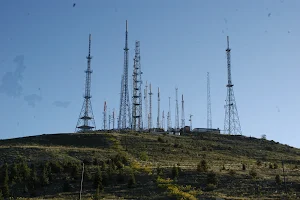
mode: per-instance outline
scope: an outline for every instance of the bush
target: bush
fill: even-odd
[[[208,170],[208,165],[206,160],[202,160],[197,166],[197,171],[200,172],[207,172]]]
[[[71,188],[69,180],[65,180],[63,187],[63,192],[70,192]]]
[[[136,182],[134,173],[132,173],[131,176],[128,181],[128,187],[131,188],[135,186]]]
[[[119,183],[123,183],[125,179],[124,177],[124,173],[122,169],[120,169],[117,176],[117,182]]]
[[[206,188],[206,191],[212,191],[216,189],[216,185],[212,184],[208,184]]]
[[[175,164],[172,169],[172,177],[173,179],[178,177],[179,175],[179,171],[177,166],[176,168]]]
[[[275,178],[275,180],[276,184],[280,185],[282,182],[281,177],[280,179],[280,175],[276,175]]]
[[[209,184],[217,185],[218,183],[218,179],[216,173],[212,171],[210,171],[207,175],[206,183]]]
[[[164,140],[160,137],[158,137],[158,142],[164,143]]]
[[[261,166],[262,165],[262,161],[258,160],[257,160],[256,164],[258,165],[256,166]]]
[[[149,159],[147,153],[145,152],[141,152],[140,155],[140,159],[143,161],[147,161]]]
[[[97,171],[94,177],[94,188],[97,188],[95,189],[100,188],[101,190],[102,186],[102,174],[100,169],[98,166]]]
[[[274,168],[272,163],[269,163],[269,167],[270,169],[274,169]]]
[[[4,200],[4,199],[1,189],[0,192],[0,200]]]
[[[235,171],[232,169],[230,169],[229,172],[230,175],[232,176],[236,175],[236,171]]]
[[[246,165],[244,164],[242,164],[242,170],[246,171],[244,170],[246,170]]]
[[[276,163],[275,162],[273,168],[276,169],[278,169],[278,164]]]
[[[253,178],[256,178],[257,177],[257,173],[255,169],[253,168],[249,171],[249,175]]]

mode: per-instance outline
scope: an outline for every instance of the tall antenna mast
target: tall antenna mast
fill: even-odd
[[[160,91],[158,86],[158,106],[157,121],[157,129],[161,128],[160,127]]]
[[[167,123],[168,128],[167,126],[169,132],[170,130],[171,132],[172,126],[171,116],[171,112],[170,99],[172,97],[169,97],[169,109],[167,119],[167,121],[168,125]]]
[[[227,89],[227,95],[225,109],[225,119],[224,128],[225,134],[234,134],[234,135],[238,134],[242,135],[242,133],[239,118],[236,104],[234,95],[232,79],[231,78],[231,56],[230,54],[231,50],[229,47],[229,36],[227,36],[227,47],[226,51],[227,57],[228,80]]]
[[[184,106],[184,102],[183,93],[182,96],[182,108],[180,109],[182,109],[181,113],[182,111],[181,116],[181,125],[183,132],[184,130],[185,125],[185,121]]]
[[[212,120],[211,107],[211,103],[210,88],[210,79],[209,72],[207,72],[207,127],[208,129],[212,129]]]
[[[175,88],[176,94],[176,103],[175,118],[175,127],[176,131],[179,131],[179,114],[178,99],[178,88],[177,87]]]
[[[106,130],[107,128],[107,109],[106,100],[104,103],[103,119],[103,130]]]
[[[91,65],[91,61],[92,57],[91,54],[91,33],[89,36],[89,47],[87,59],[87,70],[85,71],[86,75],[85,89],[84,100],[83,104],[79,117],[76,127],[75,132],[89,132],[87,131],[95,130],[96,128],[94,117],[92,109],[91,98],[91,91],[90,93],[91,85],[91,72],[92,74]]]
[[[124,66],[121,84],[120,103],[120,107],[118,124],[118,128],[121,129],[127,129],[131,127],[131,120],[130,105],[129,98],[128,79],[128,50],[129,52],[128,43],[128,30],[127,19],[126,21],[126,26],[125,39],[124,58]]]
[[[113,109],[112,118],[113,130],[115,129],[115,109]]]
[[[136,41],[135,46],[135,55],[134,62],[133,81],[133,95],[132,119],[133,121],[132,126],[132,130],[138,131],[142,130],[143,126],[142,125],[142,99],[141,86],[142,82],[141,77],[142,71],[141,73],[140,56],[140,42],[138,41]]]
[[[165,122],[164,109],[162,113],[162,118],[161,127],[164,131],[165,129]]]
[[[108,114],[109,112],[108,119],[108,130],[111,130],[111,128],[112,116],[110,110],[109,108]]]
[[[190,131],[192,131],[192,116],[194,116],[190,114],[190,119],[189,117],[190,125]]]
[[[152,129],[152,95],[153,95],[151,87],[151,82],[150,84],[150,92],[148,93],[149,95],[149,129]]]
[[[146,83],[144,91],[144,95],[145,109],[145,128],[148,129],[149,129],[149,121],[148,106],[148,84],[146,80]]]

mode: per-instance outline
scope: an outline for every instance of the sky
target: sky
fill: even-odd
[[[207,123],[207,107],[206,86],[207,72],[210,73],[212,119],[213,128],[224,129],[226,86],[227,82],[226,37],[230,38],[232,77],[235,97],[243,135],[261,138],[261,134],[266,134],[267,139],[300,148],[300,137],[298,124],[300,119],[299,67],[300,51],[300,29],[299,25],[300,15],[300,0],[254,0],[250,1],[230,0],[187,0],[153,0],[149,1],[127,0],[88,0],[54,0],[50,1],[30,0],[23,1],[3,0],[0,7],[0,88],[1,110],[0,119],[2,123],[0,139],[20,137],[32,135],[74,132],[82,106],[88,50],[88,36],[92,34],[91,54],[93,58],[91,62],[92,73],[91,100],[97,129],[103,128],[103,104],[107,100],[108,111],[119,110],[121,79],[123,71],[125,35],[125,21],[128,20],[129,68],[129,77],[132,78],[135,40],[140,40],[141,63],[143,84],[151,82],[153,91],[153,124],[156,125],[157,107],[157,88],[160,87],[161,111],[168,112],[168,97],[171,97],[172,124],[175,125],[175,87],[178,87],[178,96],[184,95],[185,105],[185,121],[189,126],[189,115],[193,114],[191,126],[205,128]]]

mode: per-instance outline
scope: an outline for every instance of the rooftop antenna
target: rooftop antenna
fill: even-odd
[[[210,88],[210,76],[208,71],[207,73],[207,129],[212,129],[212,121],[211,106]]]
[[[225,109],[225,119],[224,128],[225,134],[234,134],[234,135],[238,134],[242,135],[242,133],[239,118],[236,104],[234,95],[232,79],[231,78],[231,53],[230,55],[231,50],[229,47],[229,36],[227,36],[227,47],[226,51],[227,57],[228,80],[227,89],[227,95]]]
[[[85,71],[86,75],[85,89],[84,100],[83,104],[79,117],[76,127],[75,132],[89,132],[87,131],[95,130],[96,128],[94,117],[92,109],[91,98],[91,91],[90,93],[91,87],[91,72],[92,74],[91,66],[91,62],[92,56],[90,55],[91,53],[91,34],[89,34],[89,47],[87,59],[87,70]]]

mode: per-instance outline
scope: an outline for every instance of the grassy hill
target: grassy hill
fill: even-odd
[[[0,189],[5,193],[4,183],[6,180],[9,191],[9,196],[37,199],[79,199],[79,195],[82,171],[82,163],[85,164],[82,199],[192,199],[213,199],[217,198],[230,199],[294,199],[300,196],[300,150],[277,142],[241,136],[236,136],[206,133],[186,136],[172,136],[160,134],[139,133],[91,133],[89,134],[60,134],[44,135],[4,140],[0,140]],[[286,179],[286,188],[284,182],[282,163],[283,160]],[[4,180],[6,171],[8,178]]]

